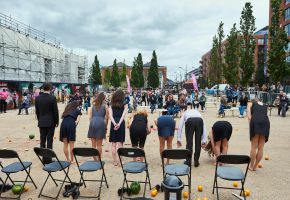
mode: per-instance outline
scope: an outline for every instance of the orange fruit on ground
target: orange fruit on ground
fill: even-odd
[[[245,195],[246,197],[250,196],[250,192],[251,193],[249,189],[246,189],[245,191]]]
[[[233,185],[234,187],[238,187],[238,182],[235,181],[234,183],[233,181]]]
[[[259,163],[258,166],[258,168],[262,168],[262,164]]]
[[[183,193],[183,198],[188,198],[189,197],[189,193],[186,191],[184,192]]]
[[[265,160],[269,160],[269,156],[265,156]]]
[[[199,192],[202,192],[203,190],[203,188],[200,184],[197,189],[198,189]]]
[[[202,200],[199,198],[195,199],[198,200]]]
[[[156,189],[152,189],[154,190],[151,190],[151,197],[156,197],[158,193]]]
[[[208,200],[208,198],[206,197],[204,197],[203,200]]]
[[[28,186],[24,186],[23,190],[24,188],[24,192],[25,192],[29,191],[29,187]]]

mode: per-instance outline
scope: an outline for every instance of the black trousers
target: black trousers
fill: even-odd
[[[199,102],[199,103],[201,106],[201,110],[204,110],[205,104],[205,102]]]
[[[38,128],[40,129],[40,147],[45,148],[53,149],[53,139],[54,135],[55,127],[42,127]],[[52,158],[48,157],[43,157],[43,162],[46,163],[50,163],[52,160]]]
[[[7,106],[7,102],[4,100],[0,100],[0,112],[6,112]]]
[[[195,133],[195,148],[194,157],[194,161],[198,161],[200,156],[201,150],[201,142],[203,131],[203,119],[199,117],[193,117],[186,120],[185,127],[186,143],[186,149],[191,150],[189,151],[193,152],[193,137]]]

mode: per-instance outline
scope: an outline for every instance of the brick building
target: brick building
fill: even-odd
[[[160,83],[164,83],[162,84],[165,85],[167,81],[167,67],[165,66],[158,66],[159,78]],[[148,77],[148,73],[151,63],[152,62],[149,62],[143,65],[144,87],[146,88],[148,86],[147,77]],[[126,68],[126,73],[131,79],[132,66],[127,65],[126,63],[120,62],[117,63],[118,70],[120,73],[121,75],[122,68],[124,64],[125,64]],[[112,71],[112,67],[114,66],[110,65],[112,66],[105,66],[101,68],[102,81],[104,81],[104,76],[105,68],[110,68]]]
[[[254,55],[255,72],[258,68],[259,59],[263,59],[266,67],[267,52],[268,38],[268,26],[265,27],[254,33],[254,37],[256,45]],[[201,69],[202,78],[204,82],[208,82],[210,66],[211,49],[208,52],[203,55],[200,61],[200,71]],[[222,42],[222,58],[223,62],[225,62],[224,58],[225,54],[225,46],[227,42],[227,40],[226,40]],[[255,75],[256,74],[254,73],[253,78],[254,80]]]

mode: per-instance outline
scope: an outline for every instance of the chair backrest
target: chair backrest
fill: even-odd
[[[249,164],[251,159],[250,158],[249,156],[245,155],[221,155],[217,157],[217,162],[219,162],[227,164]]]
[[[73,149],[73,153],[75,156],[90,157],[94,156],[98,156],[100,155],[98,150],[94,148],[75,148]]]
[[[13,158],[19,158],[18,153],[16,151],[12,150],[6,150],[2,149],[1,151],[0,149],[0,158],[8,159]]]
[[[169,159],[173,159],[177,160],[182,159],[188,159],[188,161],[191,161],[191,158],[192,156],[190,151],[186,149],[167,149],[162,152],[162,161],[165,158]]]
[[[137,148],[120,148],[119,147],[118,152],[119,157],[123,156],[124,157],[128,157],[132,158],[137,157],[145,157],[145,153],[144,150]]]
[[[34,151],[37,155],[39,158],[39,156],[48,157],[55,158],[57,157],[55,153],[52,149],[38,147],[34,147]]]

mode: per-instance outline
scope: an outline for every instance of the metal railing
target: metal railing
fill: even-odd
[[[0,26],[4,27],[11,30],[15,31],[24,35],[28,37],[30,37],[42,42],[52,45],[56,47],[60,47],[61,44],[59,39],[58,41],[57,38],[51,35],[44,32],[31,27],[30,25],[27,25],[2,13],[0,13]]]

